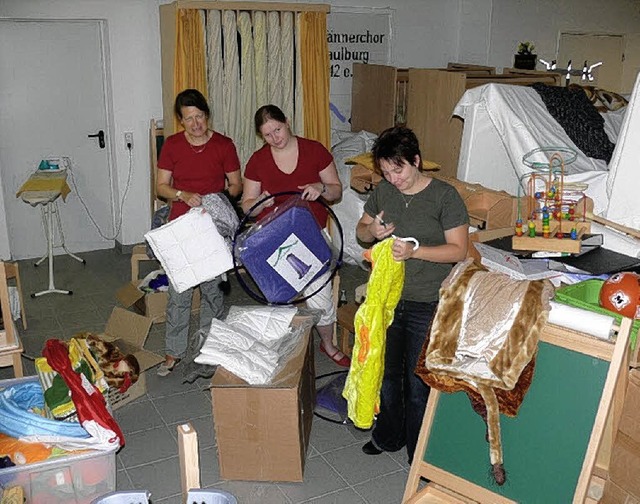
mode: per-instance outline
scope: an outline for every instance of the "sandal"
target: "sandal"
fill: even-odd
[[[326,350],[322,344],[320,344],[319,348],[321,352],[328,356],[332,360],[338,365],[342,367],[350,367],[351,359],[347,355],[343,354],[341,358],[336,357],[342,353],[338,348],[333,354],[329,354]]]
[[[180,359],[173,358],[169,357],[169,359],[167,359],[159,366],[157,371],[157,375],[163,377],[168,375],[172,372],[174,368],[180,361]]]

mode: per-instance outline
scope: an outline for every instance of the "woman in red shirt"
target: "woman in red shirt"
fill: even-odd
[[[208,125],[210,110],[204,96],[196,89],[187,89],[176,96],[174,111],[185,130],[168,137],[163,144],[158,162],[157,179],[157,194],[171,202],[170,221],[184,214],[192,207],[201,206],[202,195],[221,192],[226,189],[231,197],[237,197],[242,191],[240,164],[235,147],[231,139],[210,129]],[[165,362],[158,368],[158,375],[164,376],[170,373],[175,365],[186,354],[193,288],[178,294],[170,285],[167,309]],[[219,277],[211,281],[200,284],[201,297],[200,328],[208,330],[213,317],[221,317],[223,309],[223,295],[219,288],[220,281]]]
[[[245,168],[242,207],[245,212],[249,211],[255,203],[275,193],[291,191],[302,192],[302,198],[309,201],[314,201],[321,197],[329,203],[338,200],[342,194],[342,187],[333,158],[329,151],[319,142],[296,136],[291,133],[288,121],[281,109],[274,105],[266,105],[257,110],[254,118],[256,132],[265,140],[265,145],[253,154]],[[336,319],[336,308],[331,292],[331,286],[329,282],[322,290],[307,300],[308,306],[321,310],[322,316],[316,327],[321,338],[320,350],[341,366],[348,367],[351,360],[333,345],[333,326]],[[290,196],[269,198],[253,211],[261,218],[268,214],[274,204],[279,204]],[[321,205],[313,205],[312,210],[321,227],[326,227],[328,211]],[[314,281],[308,288],[311,292],[317,289]]]

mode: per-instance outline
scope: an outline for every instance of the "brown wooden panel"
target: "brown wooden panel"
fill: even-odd
[[[456,178],[462,131],[462,121],[458,118],[452,116],[453,109],[465,91],[465,84],[466,78],[464,73],[438,70],[418,69],[409,69],[408,111],[407,116],[407,126],[414,130],[419,141],[423,158],[441,164],[440,174]]]
[[[378,134],[387,128],[394,126],[396,109],[396,69],[390,66],[354,63],[353,68],[351,122],[351,130],[355,132],[363,130]]]

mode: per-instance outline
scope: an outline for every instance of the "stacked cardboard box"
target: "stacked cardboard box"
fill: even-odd
[[[213,416],[217,441],[220,473],[222,479],[260,481],[302,481],[315,404],[315,374],[312,339],[308,328],[298,346],[292,353],[286,364],[267,386],[253,386],[221,367],[217,369],[212,381]],[[299,317],[293,323],[304,323]]]

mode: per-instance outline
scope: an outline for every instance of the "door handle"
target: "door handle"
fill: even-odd
[[[106,148],[105,147],[105,135],[103,130],[101,130],[96,134],[92,134],[88,135],[88,138],[98,138],[99,146],[102,149]]]

